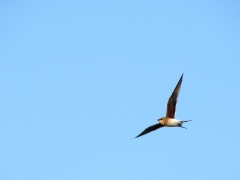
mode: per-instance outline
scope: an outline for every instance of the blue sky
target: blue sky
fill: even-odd
[[[213,180],[239,179],[240,151],[239,105],[240,75],[240,32],[239,10],[240,4],[236,1],[105,1],[46,1],[2,1],[0,15],[0,107],[0,180],[42,180],[109,179],[126,180],[136,179],[140,180],[177,179]],[[194,121],[184,124],[189,129],[175,128],[163,128],[136,139],[132,139],[147,127],[156,123],[157,119],[165,115],[167,101],[181,75],[184,71],[184,76],[178,103],[176,118],[184,120],[192,119]]]

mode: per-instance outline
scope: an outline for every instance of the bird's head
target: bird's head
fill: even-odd
[[[163,117],[161,118],[159,118],[158,121],[163,120],[165,118]]]
[[[164,119],[163,121],[164,117],[161,118],[159,118],[158,121],[160,124],[164,125]]]

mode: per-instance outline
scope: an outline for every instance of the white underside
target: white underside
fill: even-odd
[[[170,120],[170,123],[166,126],[169,127],[175,127],[179,125],[180,124],[182,123],[178,120],[174,119],[171,118],[171,119],[167,120],[169,121]]]

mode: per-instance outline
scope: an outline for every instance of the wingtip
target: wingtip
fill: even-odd
[[[141,136],[142,135],[139,135],[134,138],[135,139]]]
[[[180,80],[184,78],[183,77],[184,73],[183,72],[180,78]]]

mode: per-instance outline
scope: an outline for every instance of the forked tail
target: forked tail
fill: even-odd
[[[179,121],[183,123],[186,122],[193,121],[191,120],[188,120],[184,121]]]

